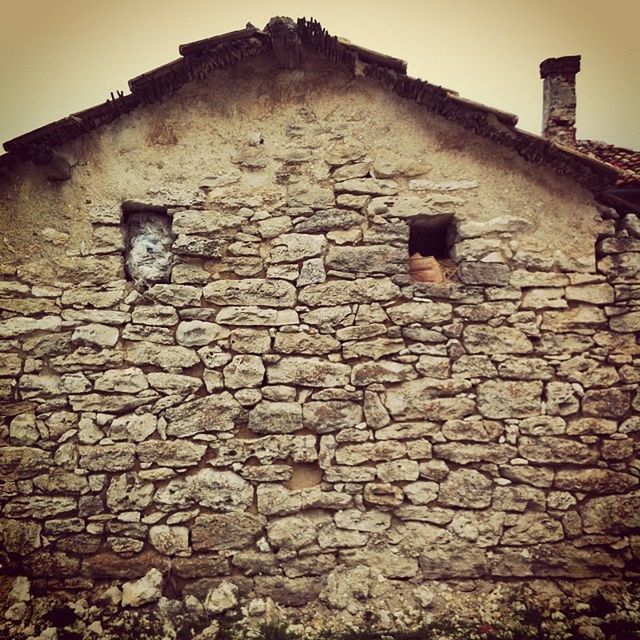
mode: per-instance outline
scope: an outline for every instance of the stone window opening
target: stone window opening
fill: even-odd
[[[170,282],[172,268],[174,260],[172,249],[174,238],[171,228],[171,218],[163,207],[143,206],[145,205],[128,206],[127,202],[123,206],[123,222],[125,242],[125,270],[127,279],[134,282],[135,289],[142,290],[153,284]]]
[[[412,280],[419,282],[440,283],[450,280],[455,276],[456,266],[450,255],[456,233],[454,216],[450,214],[429,215],[416,216],[410,221],[409,240],[409,270]]]

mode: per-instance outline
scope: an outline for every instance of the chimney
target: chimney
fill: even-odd
[[[545,59],[540,65],[540,75],[543,80],[543,136],[566,146],[575,147],[576,143],[576,101],[575,76],[580,70],[581,55]]]

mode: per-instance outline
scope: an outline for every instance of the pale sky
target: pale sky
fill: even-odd
[[[126,90],[129,79],[178,57],[178,45],[244,27],[248,20],[262,29],[271,16],[314,17],[332,34],[345,37],[355,43],[408,61],[408,74],[458,91],[461,96],[519,115],[519,127],[540,134],[542,85],[537,67],[544,58],[582,53],[582,69],[577,79],[578,103],[578,136],[640,149],[640,39],[640,2],[636,0],[429,0],[326,0],[319,2],[284,0],[106,0],[20,0],[6,7],[10,0],[2,0],[0,31],[0,143],[81,109],[103,102],[111,91]]]

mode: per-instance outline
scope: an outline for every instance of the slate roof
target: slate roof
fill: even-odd
[[[179,46],[180,58],[130,80],[130,94],[118,93],[105,102],[34,130],[4,143],[5,154],[0,157],[0,167],[10,170],[16,163],[46,157],[49,151],[98,128],[139,107],[171,95],[187,82],[205,78],[213,71],[234,66],[246,59],[264,54],[280,59],[287,48],[294,49],[292,57],[318,56],[353,74],[361,75],[403,98],[416,102],[428,110],[500,145],[512,148],[528,162],[550,166],[558,173],[573,178],[596,193],[613,185],[621,177],[617,166],[601,161],[597,155],[582,153],[516,128],[517,116],[462,98],[454,91],[407,75],[406,63],[402,60],[363,48],[329,34],[317,21],[301,18],[296,22],[282,18],[273,18],[263,31],[249,24],[246,28]]]

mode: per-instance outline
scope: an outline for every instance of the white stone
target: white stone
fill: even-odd
[[[354,386],[364,386],[375,383],[392,383],[412,380],[418,377],[416,371],[412,365],[389,361],[380,360],[373,362],[367,362],[354,365],[351,376],[351,381]]]
[[[198,287],[186,285],[170,284],[156,284],[147,291],[147,295],[163,304],[177,307],[198,306],[200,302],[202,290]]]
[[[257,387],[262,386],[265,372],[265,368],[261,358],[256,355],[242,354],[234,357],[228,365],[223,369],[224,380],[225,386],[230,389],[236,389],[248,387]]]
[[[444,322],[450,321],[452,316],[452,305],[445,303],[421,302],[407,302],[387,308],[387,312],[392,321],[396,324],[402,325],[406,325],[414,323],[420,323],[424,325],[437,324]]]
[[[518,329],[511,327],[500,326],[495,328],[488,325],[474,325],[467,325],[463,332],[463,342],[467,349],[471,353],[486,353],[490,354],[503,353],[518,353],[523,354],[533,352],[533,346],[531,342],[523,332]]]
[[[248,424],[249,429],[255,433],[262,434],[292,433],[301,429],[303,425],[302,418],[302,408],[300,404],[291,402],[278,402],[262,401],[249,413]]]
[[[299,302],[313,306],[329,306],[356,303],[365,303],[389,300],[398,297],[400,293],[399,288],[387,278],[359,278],[355,280],[333,281],[308,286],[302,289],[299,295]]]
[[[118,329],[111,326],[99,324],[88,324],[75,329],[72,337],[72,341],[78,343],[88,345],[94,345],[104,347],[114,346],[118,342],[119,333]]]
[[[178,344],[188,347],[207,345],[214,340],[227,337],[230,331],[214,323],[197,320],[180,322],[176,330],[176,340]]]
[[[296,283],[298,287],[325,282],[326,278],[324,262],[322,258],[312,258],[304,262],[300,271],[300,273]]]
[[[247,278],[239,280],[221,280],[207,284],[203,291],[205,300],[220,305],[252,305],[276,308],[285,308],[292,307],[295,302],[295,287],[290,283],[283,280],[252,279]]]
[[[478,385],[478,409],[483,416],[490,418],[519,418],[532,416],[541,412],[541,399],[543,383],[538,381],[525,382],[521,381],[489,380]]]
[[[109,437],[115,440],[122,440],[134,442],[142,442],[156,431],[157,423],[157,417],[151,413],[135,414],[136,413],[117,417],[113,420],[109,429]]]
[[[221,309],[216,316],[216,322],[223,324],[246,326],[280,326],[298,324],[298,313],[292,309],[261,308],[261,307],[249,305],[250,306],[228,306]]]
[[[352,178],[340,182],[336,185],[335,189],[337,193],[341,193],[345,192],[357,194],[386,195],[395,195],[398,191],[398,185],[396,181],[372,178]]]
[[[221,393],[216,393],[181,404],[166,411],[165,416],[168,423],[167,436],[183,437],[206,432],[228,431],[233,428],[235,419],[240,415],[241,407],[229,392],[225,391]]]
[[[419,463],[413,460],[396,460],[381,463],[376,466],[378,479],[384,482],[390,482],[407,481],[411,482],[417,480],[419,475]]]
[[[178,322],[178,315],[176,311],[172,306],[158,305],[150,305],[148,306],[139,306],[134,309],[132,313],[132,322],[138,324],[157,326],[172,326]]]
[[[199,378],[185,375],[167,373],[156,372],[147,374],[147,379],[151,387],[167,394],[177,394],[184,395],[195,392],[202,387],[202,382]]]
[[[32,445],[40,439],[40,435],[36,423],[36,418],[34,413],[29,412],[18,415],[11,420],[9,431],[10,438],[13,445]]]
[[[468,380],[454,378],[446,380],[430,378],[420,378],[416,380],[401,383],[387,388],[384,393],[384,405],[393,417],[406,420],[428,420],[443,421],[451,419],[461,419],[474,412],[476,408],[475,400],[459,395],[472,387]]]
[[[172,221],[172,230],[174,234],[183,233],[192,233],[215,234],[224,230],[237,228],[244,223],[244,219],[240,216],[209,211],[187,210],[174,213]]]
[[[94,387],[96,391],[109,391],[125,393],[136,393],[149,387],[146,376],[142,370],[136,367],[122,369],[115,369],[107,370],[95,380]]]
[[[189,528],[180,526],[156,525],[151,527],[149,531],[149,540],[152,546],[161,553],[165,555],[184,555],[188,553],[189,549]]]
[[[56,332],[60,330],[61,326],[61,319],[57,316],[46,316],[38,319],[23,317],[15,317],[0,321],[0,338],[10,338],[19,336],[36,331],[45,331]]]
[[[220,614],[236,607],[238,603],[238,587],[234,584],[224,580],[222,583],[208,592],[204,602],[204,607],[207,612],[215,615]]]
[[[163,574],[158,570],[152,567],[141,579],[124,583],[122,587],[123,592],[121,604],[124,608],[125,606],[138,607],[159,600],[162,595]]]
[[[258,221],[258,227],[260,235],[264,238],[274,238],[287,233],[293,229],[291,219],[289,216],[275,216]]]
[[[344,529],[375,533],[379,533],[389,528],[391,523],[391,518],[390,514],[374,510],[361,511],[356,509],[351,509],[337,512],[335,516],[335,522],[337,527]]]
[[[312,387],[328,387],[341,386],[348,384],[351,370],[349,366],[341,363],[335,363],[315,358],[283,357],[277,364],[267,366],[267,379],[270,384],[295,384]]]
[[[296,262],[303,259],[312,258],[321,254],[324,250],[326,246],[326,240],[323,235],[317,235],[293,233],[279,236],[274,242],[274,245],[271,251],[271,260],[273,263],[288,262]]]
[[[31,599],[29,578],[25,576],[17,576],[14,580],[8,595],[8,600],[11,602],[29,602]]]
[[[169,346],[153,343],[141,341],[127,345],[125,353],[125,357],[126,361],[136,365],[152,365],[170,371],[177,371],[194,366],[200,362],[198,355],[191,349],[181,346]]]
[[[438,499],[440,503],[449,506],[472,508],[486,508],[491,502],[491,482],[486,476],[475,470],[463,468],[459,470],[450,472],[446,479],[441,483]]]
[[[525,219],[507,215],[502,215],[484,221],[472,220],[461,220],[457,226],[458,234],[461,239],[469,238],[497,233],[511,234],[518,233],[530,230],[534,224]]]
[[[438,495],[439,486],[436,482],[426,481],[416,481],[408,484],[403,487],[404,493],[412,504],[419,505],[428,504],[436,499]]]
[[[448,191],[474,189],[479,186],[477,182],[473,180],[460,180],[438,181],[423,179],[415,179],[409,181],[409,189],[418,191],[423,190]]]
[[[251,484],[235,473],[228,471],[219,471],[208,468],[198,470],[194,474],[172,480],[155,494],[154,501],[159,504],[174,508],[183,509],[196,505],[211,509],[217,512],[231,512],[245,509],[252,503],[254,491]]]

